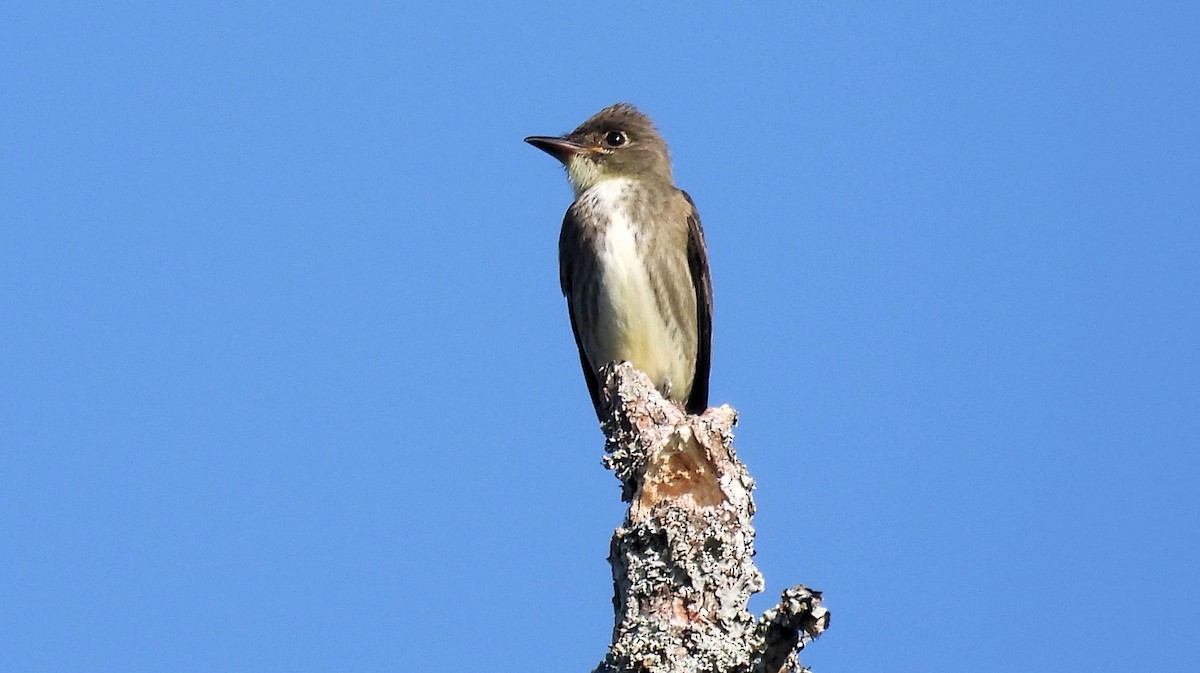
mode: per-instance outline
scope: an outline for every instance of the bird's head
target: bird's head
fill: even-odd
[[[560,160],[566,168],[569,179],[577,195],[604,180],[623,177],[644,180],[658,180],[673,185],[668,149],[665,142],[655,128],[650,118],[628,103],[618,103],[603,109],[565,136],[528,136],[525,141]]]

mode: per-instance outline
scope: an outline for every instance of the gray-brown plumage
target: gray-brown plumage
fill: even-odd
[[[694,414],[707,408],[710,365],[712,294],[707,252],[699,216],[689,196],[674,185],[667,146],[648,117],[626,103],[606,107],[565,137],[532,136],[525,140],[563,162],[576,196],[564,219],[559,244],[560,279],[588,388],[598,416],[600,412],[598,369],[611,361],[628,361],[651,378],[664,395]]]

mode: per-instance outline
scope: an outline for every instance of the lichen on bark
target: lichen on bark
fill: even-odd
[[[602,368],[604,409],[602,425],[606,438],[605,464],[622,482],[622,499],[630,504],[623,524],[614,532],[609,559],[613,569],[615,620],[612,645],[595,673],[779,673],[802,670],[796,654],[827,627],[830,613],[821,605],[821,594],[799,584],[783,592],[781,602],[757,619],[746,610],[750,595],[763,590],[763,578],[754,563],[753,481],[731,445],[737,413],[726,404],[692,417],[661,396],[646,376],[624,362]]]

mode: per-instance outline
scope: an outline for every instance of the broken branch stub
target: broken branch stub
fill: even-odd
[[[597,673],[751,672],[776,673],[798,669],[797,652],[827,627],[829,616],[819,593],[798,585],[784,592],[781,603],[756,620],[746,609],[750,595],[763,590],[763,578],[753,562],[753,481],[732,448],[732,430],[738,415],[729,405],[709,409],[699,416],[689,415],[660,395],[646,376],[625,362],[603,367],[604,399],[605,464],[622,482],[622,499],[630,504],[624,522],[614,533],[609,559],[613,569],[615,620],[613,642]]]

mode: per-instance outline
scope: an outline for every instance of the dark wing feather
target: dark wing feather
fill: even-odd
[[[573,261],[581,259],[582,230],[575,218],[573,207],[565,215],[559,241],[560,287],[566,300],[573,334],[577,347],[586,385],[598,418],[602,420],[600,399],[599,384],[596,373],[587,358],[581,337],[577,310],[584,310],[576,307],[571,285],[577,271],[573,266]]]
[[[585,380],[597,417],[603,420],[601,408],[598,379],[587,358],[580,337],[579,329],[574,316],[575,311],[568,297],[568,309],[571,321],[572,329],[578,350]]]
[[[712,291],[710,270],[706,245],[699,215],[694,203],[686,192],[682,192],[690,207],[687,216],[688,229],[687,252],[688,263],[696,298],[697,320],[697,335],[698,339],[694,378],[690,394],[686,404],[686,411],[691,414],[701,414],[708,407],[709,382],[711,363],[712,318]]]

